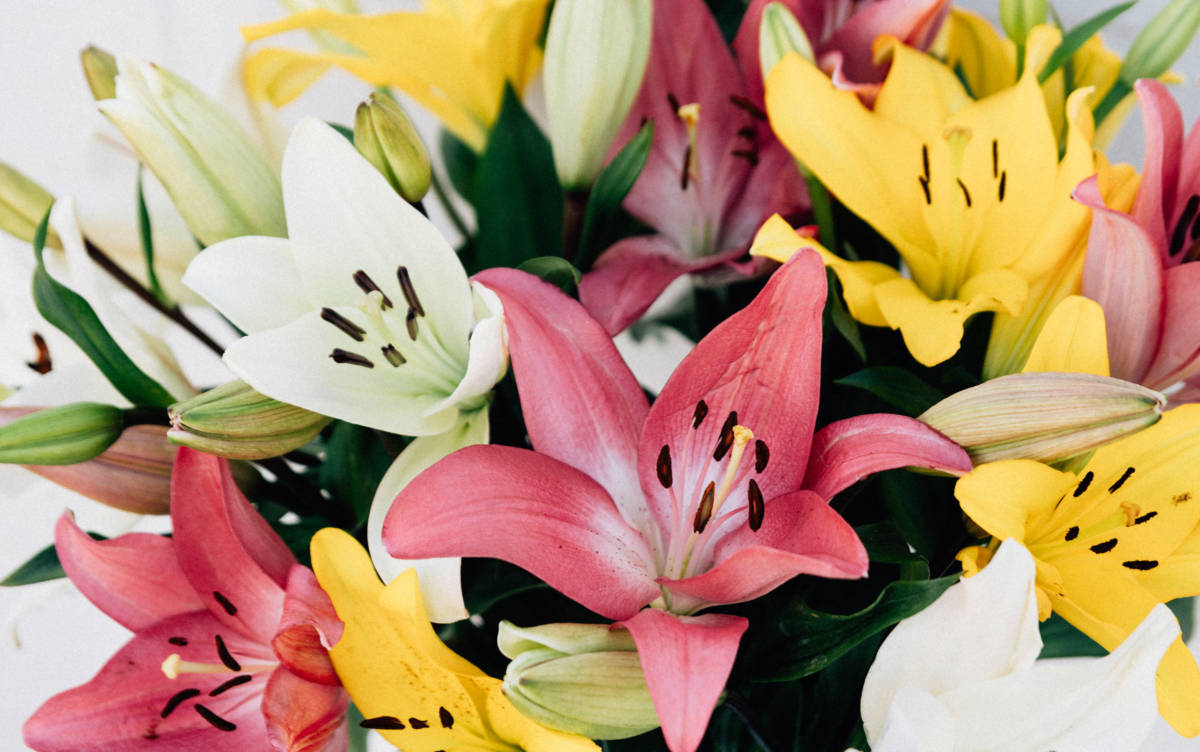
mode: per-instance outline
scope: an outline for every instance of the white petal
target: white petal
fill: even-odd
[[[879,736],[894,695],[908,685],[938,696],[957,688],[1026,668],[1034,663],[1042,645],[1038,630],[1034,562],[1028,551],[1014,540],[1004,541],[991,562],[979,574],[955,584],[923,611],[901,622],[882,644],[864,682],[861,711],[868,740]]]
[[[430,414],[453,407],[469,409],[479,406],[470,404],[490,392],[493,386],[505,376],[508,364],[508,347],[502,305],[495,293],[476,283],[471,284],[477,295],[477,311],[487,311],[487,316],[479,321],[471,333],[466,373],[452,394],[432,409]]]
[[[489,421],[486,409],[464,416],[464,421],[444,434],[415,438],[397,458],[382,479],[374,497],[368,520],[367,535],[368,547],[377,570],[384,581],[389,582],[406,569],[416,568],[425,606],[431,621],[445,624],[469,617],[461,590],[461,558],[405,560],[392,557],[386,550],[381,537],[384,520],[395,498],[412,479],[444,457],[466,446],[487,443],[489,436]]]
[[[433,329],[445,349],[458,360],[466,363],[468,336],[473,322],[470,292],[465,273],[458,257],[428,219],[398,196],[378,171],[359,155],[345,138],[322,122],[306,117],[294,130],[283,160],[284,199],[296,265],[312,303],[317,306],[356,305],[364,294],[352,279],[355,271],[364,270],[394,304],[404,311],[407,305],[397,276],[398,266],[405,265],[426,317],[422,324]]]
[[[882,727],[879,737],[874,740],[868,732],[872,752],[954,752],[955,720],[937,698],[925,691],[914,687],[904,687],[896,694]]]
[[[1104,658],[1043,661],[1026,671],[961,688],[939,698],[955,718],[964,738],[959,739],[959,749],[999,752],[1018,749],[1089,752],[1098,749],[1135,750],[1143,743],[1159,713],[1154,674],[1165,652],[1181,632],[1171,611],[1160,603],[1118,648]]]
[[[193,260],[183,278],[183,282],[216,308],[236,326],[249,334],[283,326],[316,309],[304,294],[288,240],[258,236],[248,236],[223,241],[206,249]]]

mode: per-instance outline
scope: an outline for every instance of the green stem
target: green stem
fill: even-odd
[[[1094,111],[1094,117],[1097,129],[1112,111],[1132,90],[1131,85],[1119,77]]]
[[[823,183],[805,167],[797,164],[807,184],[813,209],[813,213],[819,229],[819,240],[831,252],[838,253],[836,233],[834,223],[831,199],[827,190]]]
[[[750,716],[745,700],[732,692],[728,692],[724,701],[724,705],[739,718],[754,741],[763,752],[773,752],[773,748],[767,741]]]
[[[431,186],[439,201],[442,205],[456,229],[463,237],[465,241],[469,243],[471,239],[470,231],[466,223],[456,210],[450,197],[435,171],[432,172]]]

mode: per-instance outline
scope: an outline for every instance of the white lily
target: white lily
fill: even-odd
[[[1162,656],[1181,631],[1170,610],[1159,604],[1121,646],[1104,658],[1034,663],[1042,645],[1038,630],[1034,561],[1027,550],[1014,540],[1004,541],[990,565],[977,575],[953,585],[932,606],[900,623],[883,643],[864,683],[861,708],[866,736],[874,752],[949,752],[1004,750],[1008,752],[1057,750],[1138,749],[1158,715],[1154,676]]]

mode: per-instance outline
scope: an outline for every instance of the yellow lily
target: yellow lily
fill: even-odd
[[[252,98],[268,100],[277,106],[290,102],[332,66],[338,66],[376,86],[393,86],[405,92],[441,120],[445,127],[475,151],[483,151],[489,130],[498,115],[506,82],[520,92],[540,65],[542,52],[538,46],[548,0],[426,0],[424,10],[367,16],[337,13],[321,9],[306,10],[275,22],[243,28],[243,36],[250,42],[290,30],[322,31],[362,53],[358,55],[328,50],[313,53],[277,48],[262,49],[245,60],[244,83]]]
[[[879,263],[826,260],[840,278],[851,315],[865,324],[899,329],[913,357],[927,366],[942,362],[958,351],[965,319],[978,312],[995,311],[1015,317],[1023,314],[1032,281],[1056,276],[1087,229],[1089,211],[1069,198],[1076,184],[1094,172],[1090,117],[1083,104],[1087,91],[1075,92],[1068,103],[1069,123],[1066,153],[1062,160],[1034,73],[1027,72],[1015,85],[981,101],[973,101],[951,69],[929,56],[884,37],[877,45],[878,57],[892,56],[892,67],[871,112],[853,93],[839,90],[815,67],[796,54],[775,66],[765,85],[768,115],[779,138],[847,207],[870,223],[895,246],[911,272],[911,279]],[[1030,49],[1041,43],[1031,33]]]
[[[1013,460],[982,465],[958,481],[955,491],[964,512],[994,539],[989,545],[964,549],[959,556],[968,577],[987,564],[1002,539],[1013,538],[1025,545],[1036,559],[1039,615],[1044,621],[1054,611],[1110,651],[1122,642],[1157,603],[1200,594],[1200,405],[1186,405],[1167,412],[1159,423],[1137,434],[1099,449],[1077,475],[1028,460]],[[1157,684],[1160,713],[1178,731],[1188,737],[1200,735],[1200,667],[1182,642],[1176,639],[1158,668]]]
[[[436,752],[441,749],[462,752],[581,752],[599,749],[591,740],[547,729],[520,714],[501,692],[501,680],[490,677],[443,645],[432,628],[424,609],[414,569],[407,570],[386,586],[380,582],[366,550],[348,532],[328,527],[315,534],[311,546],[313,568],[321,586],[329,595],[346,628],[329,653],[340,680],[366,719],[361,725],[379,730],[388,742],[408,752]]]

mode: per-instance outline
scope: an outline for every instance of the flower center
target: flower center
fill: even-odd
[[[207,697],[216,697],[253,680],[253,674],[275,669],[275,664],[242,665],[232,654],[219,634],[213,637],[220,664],[184,660],[179,653],[172,653],[162,663],[161,670],[168,679],[175,680],[184,675],[233,674],[231,678],[208,691]],[[188,687],[170,697],[159,714],[164,720],[185,703],[199,697],[204,693],[196,687]],[[216,730],[229,732],[238,729],[236,724],[222,717],[204,705],[197,702],[191,708]],[[168,640],[172,645],[187,646],[187,638],[173,637]]]

